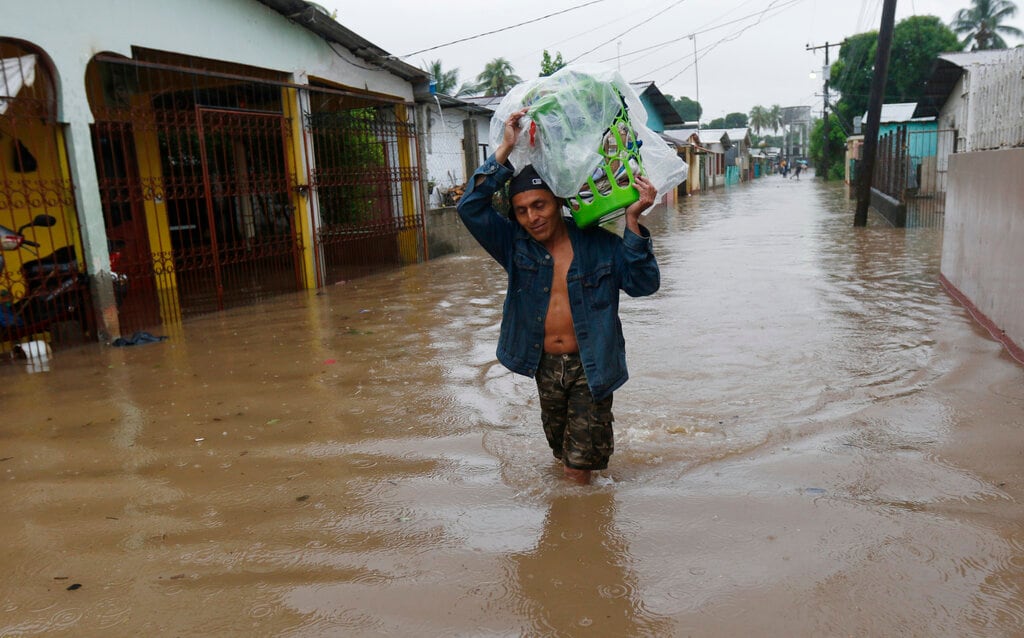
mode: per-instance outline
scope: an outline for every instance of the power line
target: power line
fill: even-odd
[[[626,57],[679,42],[691,38],[692,36],[705,34],[713,31],[758,15],[766,10],[760,10],[720,24],[697,30],[689,34],[629,52],[621,55]],[[776,8],[781,10],[791,4],[804,1],[802,0],[789,0],[787,3]],[[665,66],[667,66],[691,56],[687,55],[674,61]],[[607,58],[599,61],[605,63],[617,58]],[[659,67],[656,71],[665,67]]]
[[[397,57],[405,58],[464,42],[509,30],[537,22],[578,9],[605,1],[606,0],[592,0],[587,2],[533,19],[509,26],[455,40],[450,42],[416,51]]]
[[[574,58],[568,61],[567,64],[574,62],[580,58],[591,53],[596,50],[616,40],[647,23],[683,2],[685,0],[678,0],[648,18],[633,26],[614,37],[578,55]]]
[[[757,21],[740,29],[736,32],[723,37],[708,47],[703,48],[704,53],[694,59],[694,63],[685,67],[662,84],[666,85],[687,70],[694,64],[720,45],[725,42],[734,40],[751,28],[760,24],[769,11],[776,10],[780,13],[804,0],[789,0],[784,4],[780,6],[774,6],[781,0],[772,0],[768,7],[761,11]],[[669,64],[658,68],[656,71],[688,57],[684,56]]]

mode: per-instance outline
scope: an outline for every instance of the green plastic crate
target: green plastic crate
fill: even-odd
[[[572,216],[578,227],[583,228],[613,220],[624,214],[627,207],[639,199],[639,192],[635,186],[636,173],[642,170],[642,163],[636,134],[630,122],[625,104],[610,127],[599,150],[603,160],[581,189],[581,193],[568,199]]]

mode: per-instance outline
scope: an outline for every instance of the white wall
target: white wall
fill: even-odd
[[[1024,179],[1024,148],[954,154],[948,159],[950,165],[941,267],[942,275],[1019,348],[1024,346]]]
[[[53,62],[57,87],[58,122],[64,123],[70,166],[87,270],[92,273],[109,272],[110,266],[89,125],[93,120],[85,89],[85,71],[90,60],[98,53],[116,53],[131,59],[134,46],[261,67],[290,74],[295,83],[304,84],[310,76],[412,102],[413,85],[358,58],[338,44],[332,47],[322,38],[255,0],[39,0],[14,7],[9,0],[0,10],[0,36],[24,40],[40,48]]]
[[[412,101],[412,85],[385,71],[368,70],[373,66],[335,45],[340,54],[333,53],[324,40],[255,0],[39,0],[16,10],[4,10],[0,36],[24,39],[42,48],[53,60],[59,76],[59,119],[66,122],[78,120],[91,121],[91,115],[85,95],[84,82],[86,65],[96,53],[110,52],[132,57],[131,46],[137,46],[240,63],[291,73],[296,81],[303,82],[305,76],[315,76]]]

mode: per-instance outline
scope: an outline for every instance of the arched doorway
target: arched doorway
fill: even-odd
[[[93,330],[87,278],[78,258],[81,254],[78,219],[62,130],[57,121],[57,79],[51,60],[39,47],[21,40],[0,37],[0,225],[11,231],[20,231],[26,242],[6,241],[0,269],[0,351],[7,352],[18,342],[41,339],[56,345],[79,341]],[[50,220],[47,224],[31,222],[41,219]]]

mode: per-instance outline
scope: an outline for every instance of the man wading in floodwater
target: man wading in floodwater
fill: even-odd
[[[619,289],[632,296],[648,296],[659,289],[660,275],[648,230],[639,224],[640,214],[655,202],[656,189],[644,176],[635,177],[640,199],[626,209],[626,226],[623,237],[598,227],[581,230],[562,216],[564,202],[556,197],[530,165],[510,180],[509,195],[511,210],[506,220],[491,205],[493,195],[512,175],[514,169],[507,164],[527,108],[514,112],[506,121],[502,141],[495,152],[476,171],[458,205],[459,215],[473,236],[508,272],[508,284],[497,351],[498,360],[512,371],[536,378],[541,406],[543,428],[554,455],[563,462],[566,476],[584,485],[590,482],[591,471],[605,469],[613,449],[612,393],[627,381],[624,340],[618,315]]]

